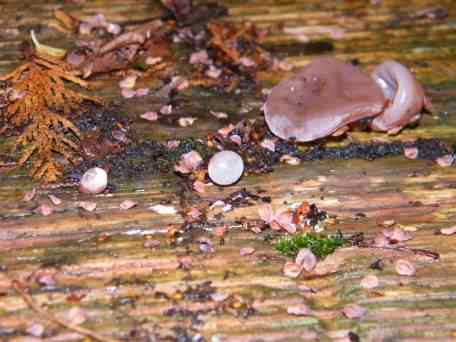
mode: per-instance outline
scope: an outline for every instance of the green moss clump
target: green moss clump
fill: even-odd
[[[341,247],[347,243],[347,240],[340,234],[333,236],[327,235],[329,236],[320,235],[309,233],[303,233],[298,235],[281,237],[275,244],[275,249],[281,254],[288,257],[295,258],[301,248],[308,248],[320,259],[332,254],[337,248]]]

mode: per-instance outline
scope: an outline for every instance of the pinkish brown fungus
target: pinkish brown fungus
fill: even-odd
[[[287,139],[295,138],[298,142],[307,142],[328,136],[342,129],[349,124],[363,118],[376,116],[383,111],[386,101],[382,91],[372,79],[356,67],[332,57],[322,57],[315,60],[303,68],[294,76],[281,82],[273,88],[264,106],[265,119],[271,131],[280,138]]]
[[[395,61],[389,60],[380,65],[373,71],[372,76],[383,92],[385,96],[390,102],[384,112],[373,120],[371,124],[371,128],[378,131],[384,131],[390,134],[397,134],[402,128],[419,120],[423,109],[424,108],[432,112],[431,104],[425,95],[422,86],[408,68]]]

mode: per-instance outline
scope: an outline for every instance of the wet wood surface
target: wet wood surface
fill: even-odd
[[[118,339],[142,340],[131,331],[173,336],[177,327],[191,335],[200,334],[209,341],[296,341],[347,340],[349,331],[359,335],[362,341],[448,341],[456,339],[456,237],[435,234],[439,229],[455,225],[456,175],[454,167],[442,168],[432,161],[417,161],[396,157],[372,161],[350,160],[302,162],[299,166],[278,165],[272,174],[246,176],[235,186],[222,189],[212,186],[193,203],[201,207],[243,188],[255,193],[260,189],[271,198],[274,209],[308,200],[337,218],[324,224],[326,232],[363,233],[371,238],[381,230],[384,220],[394,220],[414,235],[406,246],[436,251],[441,255],[438,261],[410,253],[376,249],[344,248],[320,262],[315,271],[295,279],[284,277],[282,268],[286,259],[278,255],[269,239],[242,228],[239,218],[258,219],[258,205],[252,204],[223,214],[230,228],[223,246],[210,230],[217,225],[215,214],[210,216],[205,236],[214,241],[214,253],[203,254],[196,242],[185,247],[170,247],[167,226],[182,223],[181,215],[157,215],[149,207],[163,202],[180,210],[178,179],[174,175],[114,181],[115,189],[112,193],[95,196],[79,194],[75,188],[40,188],[33,202],[23,202],[24,193],[36,186],[23,174],[0,173],[0,337],[7,341],[35,341],[25,330],[33,323],[45,325],[48,341],[83,340],[82,336],[51,323],[31,309],[10,285],[13,278],[29,285],[33,299],[55,315],[64,319],[72,307],[79,306],[87,316],[84,327]],[[448,10],[448,18],[440,20],[418,16],[418,12],[436,6],[435,1],[382,1],[375,7],[368,1],[270,1],[225,1],[230,15],[223,20],[238,22],[249,20],[271,32],[263,42],[270,50],[297,66],[305,65],[315,55],[306,41],[324,43],[332,47],[330,53],[346,59],[358,59],[365,70],[387,58],[395,58],[412,67],[423,82],[436,108],[434,115],[425,117],[419,126],[394,137],[359,132],[350,134],[350,139],[368,141],[378,138],[403,141],[420,137],[437,137],[449,143],[455,142],[456,74],[456,52],[455,47],[456,3],[442,0],[439,5]],[[27,37],[27,28],[42,24],[61,2],[37,1],[26,8],[15,1],[3,1],[0,16],[0,69],[2,73],[17,65],[19,42]],[[111,20],[124,22],[155,17],[161,13],[155,1],[88,1],[83,7],[65,3],[64,9],[78,17],[102,12]],[[171,297],[178,291],[210,280],[218,293],[234,296],[232,307],[215,314],[217,303],[212,300],[195,301],[160,297],[162,292]],[[204,113],[231,100],[234,107],[248,104],[254,109],[252,116],[260,115],[261,101],[245,99],[212,98],[208,103],[191,105]],[[154,127],[166,137],[204,134],[222,124],[214,120],[194,129]],[[50,217],[33,214],[35,206],[48,202],[47,194],[54,194],[64,201]],[[393,267],[398,257],[416,263],[417,273],[413,277],[399,276]],[[341,313],[342,307],[354,302],[365,308],[365,315],[359,320],[348,319]],[[304,302],[314,311],[310,316],[290,316],[286,308]],[[371,273],[380,279],[379,288],[368,290],[361,287],[360,280]],[[54,276],[56,284],[40,287],[35,280],[44,270]],[[126,114],[134,118],[153,102],[127,107]],[[95,212],[85,212],[76,203],[85,200],[98,203]],[[286,74],[262,74],[266,88]],[[137,207],[122,212],[118,205],[125,199],[137,201]],[[43,29],[43,39],[50,43],[61,41],[53,31]],[[372,270],[369,266],[380,258],[386,263],[383,271]],[[190,310],[193,314],[164,315],[171,308]],[[255,247],[253,255],[239,256],[242,247]],[[15,28],[21,29],[18,37],[10,38],[3,32]],[[103,91],[113,98],[121,98],[114,86]],[[149,240],[160,240],[159,247],[147,248],[143,244]],[[253,314],[243,317],[243,308],[253,308]],[[145,132],[149,128],[143,123],[136,128]],[[71,302],[71,297],[81,297],[77,305]],[[304,285],[313,288],[313,292],[303,291]],[[230,120],[235,122],[240,116],[233,115]]]

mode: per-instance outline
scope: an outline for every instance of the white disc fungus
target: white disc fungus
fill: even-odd
[[[84,193],[98,194],[105,190],[107,186],[108,180],[106,171],[103,168],[93,167],[86,171],[81,178],[80,183],[80,191]]]
[[[243,160],[240,155],[232,151],[221,151],[212,156],[209,162],[208,167],[208,173],[211,180],[215,183],[219,185],[224,186],[231,185],[237,182],[241,177],[244,171],[244,164]]]

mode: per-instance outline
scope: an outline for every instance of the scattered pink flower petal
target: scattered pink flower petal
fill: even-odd
[[[404,150],[404,156],[409,159],[416,159],[418,156],[419,152],[418,148],[414,147],[405,147]]]
[[[229,294],[221,292],[214,292],[216,293],[212,293],[210,297],[215,302],[222,302],[228,298],[229,296]]]
[[[343,309],[343,313],[347,318],[352,319],[358,319],[362,318],[365,312],[365,309],[359,305],[357,304],[347,304]]]
[[[205,188],[206,184],[203,182],[199,181],[195,181],[193,184],[193,188],[196,192],[201,193],[205,193]]]
[[[88,35],[90,34],[93,27],[90,23],[86,22],[81,22],[79,25],[79,26],[78,30],[81,35]]]
[[[176,140],[171,140],[167,142],[167,148],[170,149],[175,149],[180,145],[180,141]]]
[[[132,89],[126,88],[122,88],[121,93],[121,94],[124,98],[128,99],[132,98],[136,96],[136,91]]]
[[[247,57],[241,57],[240,61],[243,66],[248,67],[252,67],[256,66],[256,64],[251,58]]]
[[[47,216],[51,215],[54,211],[54,207],[50,205],[46,204],[41,204],[40,206],[35,209],[35,213],[39,214],[43,216]]]
[[[178,163],[175,167],[175,170],[181,173],[185,174],[190,173],[198,168],[201,164],[203,160],[200,154],[193,150],[189,152],[182,155]]]
[[[229,124],[229,125],[218,130],[217,132],[225,138],[236,128],[233,124]]]
[[[390,239],[386,238],[383,234],[379,234],[375,237],[374,241],[374,245],[378,247],[388,247],[390,245],[389,240]]]
[[[451,226],[453,227],[443,228],[440,230],[441,234],[446,235],[451,235],[456,233],[456,226]]]
[[[163,58],[161,57],[156,57],[148,56],[145,61],[145,64],[150,66],[151,65],[155,65],[161,62],[162,62]]]
[[[265,204],[264,204],[259,207],[258,212],[259,215],[262,220],[269,224],[272,223],[272,222],[274,218],[274,213],[272,207],[269,203]]]
[[[118,35],[121,31],[121,29],[120,25],[113,23],[108,23],[105,27],[108,32],[114,35]]]
[[[160,246],[161,242],[158,240],[146,240],[144,243],[144,247],[147,248],[156,248]]]
[[[415,275],[416,271],[416,269],[414,265],[410,262],[406,260],[402,259],[400,259],[396,261],[395,266],[396,272],[401,275],[407,276],[411,276]]]
[[[148,111],[150,112],[145,112],[145,113],[140,115],[141,118],[150,121],[154,121],[158,120],[158,113],[153,111]]]
[[[78,207],[82,208],[87,211],[91,212],[95,210],[97,206],[97,204],[96,202],[84,201],[79,201],[78,203]]]
[[[139,88],[136,90],[136,94],[134,94],[138,97],[141,97],[149,95],[150,91],[149,88]]]
[[[39,285],[44,286],[53,286],[57,283],[55,277],[55,270],[49,269],[39,269],[34,275],[34,279]]]
[[[251,247],[244,247],[240,249],[240,256],[242,257],[251,255],[255,252],[255,248]]]
[[[182,91],[190,87],[190,83],[187,79],[183,79],[182,81],[177,84],[176,89],[178,91]]]
[[[271,223],[271,228],[275,229],[274,224],[276,224],[281,228],[287,231],[288,233],[292,234],[296,232],[296,226],[293,222],[293,216],[291,211],[287,208],[282,208],[278,209],[274,216],[274,220],[272,225]]]
[[[137,204],[136,202],[127,199],[122,202],[121,202],[119,206],[121,210],[127,210],[132,208],[136,206]]]
[[[197,208],[193,207],[187,213],[188,217],[189,217],[194,220],[197,219],[202,216],[202,212]]]
[[[226,119],[228,118],[228,114],[224,112],[216,112],[211,110],[210,113],[210,114],[218,119]]]
[[[260,146],[273,152],[275,152],[275,144],[274,140],[270,139],[264,139],[260,144]]]
[[[44,335],[45,329],[43,325],[35,323],[27,327],[26,332],[30,335],[36,337],[41,337]]]
[[[119,86],[120,88],[124,88],[133,89],[135,86],[137,78],[137,75],[130,75],[126,77],[119,82]]]
[[[312,315],[312,310],[305,304],[296,304],[298,305],[289,306],[287,309],[287,313],[290,315],[301,316],[305,316]]]
[[[239,135],[235,134],[230,136],[230,140],[234,143],[240,146],[242,143],[242,139]]]
[[[206,254],[215,252],[215,249],[213,244],[211,240],[207,238],[203,238],[199,239],[199,241],[200,244],[199,247],[202,252]]]
[[[302,271],[302,267],[299,265],[293,262],[286,262],[283,268],[283,271],[284,275],[290,278],[297,278],[300,274]]]
[[[165,215],[172,215],[177,213],[177,211],[174,207],[170,206],[167,206],[159,204],[159,205],[152,206],[148,209],[150,209],[158,214]]]
[[[31,189],[33,190],[27,191],[26,191],[24,195],[23,200],[27,202],[31,201],[35,196],[37,191],[36,188]]]
[[[66,314],[65,320],[69,323],[75,325],[79,325],[84,323],[87,319],[87,315],[84,310],[83,310],[79,307],[72,307]]]
[[[200,50],[202,51],[195,52],[191,54],[190,59],[190,64],[203,64],[207,65],[211,64],[211,62],[208,55],[206,50]]]
[[[378,277],[374,275],[367,275],[362,279],[360,283],[361,287],[365,288],[366,289],[372,289],[378,287],[379,283]]]
[[[51,202],[55,205],[60,205],[62,202],[62,200],[58,197],[52,194],[49,194],[48,196]]]
[[[454,161],[454,157],[450,154],[446,154],[448,155],[445,155],[436,159],[437,164],[442,167],[448,167],[452,165]]]
[[[303,249],[300,249],[295,259],[295,263],[301,266],[308,272],[312,272],[316,266],[317,262],[317,258],[316,257],[310,249],[306,248],[301,248]]]
[[[222,73],[222,70],[212,65],[211,64],[209,68],[206,72],[206,75],[211,78],[216,79],[220,77]]]
[[[291,165],[299,165],[301,163],[300,159],[297,158],[290,155],[283,155],[280,159],[281,162]]]
[[[400,228],[386,228],[382,230],[382,234],[387,238],[392,241],[395,241],[400,242],[410,240],[413,236],[408,232]]]
[[[382,222],[382,226],[386,227],[390,227],[395,225],[397,223],[393,220],[386,220]]]
[[[214,233],[217,237],[222,238],[224,238],[228,230],[228,226],[226,225],[222,225],[224,226],[219,226],[214,229]]]
[[[179,126],[183,127],[187,127],[193,125],[193,123],[198,119],[194,117],[183,117],[178,120],[178,122]]]
[[[173,106],[171,105],[165,105],[160,108],[160,113],[164,115],[167,115],[172,114],[173,108]]]

